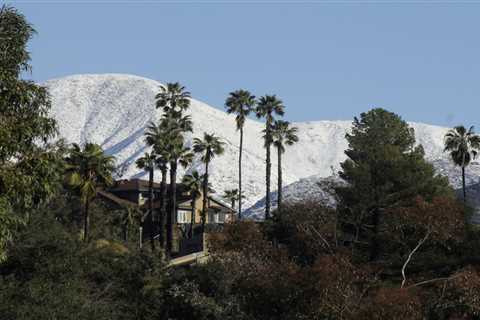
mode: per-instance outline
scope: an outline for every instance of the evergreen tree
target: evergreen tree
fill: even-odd
[[[84,211],[84,241],[89,242],[89,206],[97,194],[97,189],[101,186],[107,186],[113,184],[112,174],[114,167],[114,157],[106,155],[100,146],[92,143],[88,143],[84,146],[83,150],[79,145],[74,143],[71,148],[70,153],[67,159],[67,183],[72,187],[79,192]]]
[[[480,148],[480,136],[476,135],[473,128],[475,127],[471,126],[468,131],[464,126],[458,126],[448,131],[448,132],[445,136],[445,152],[449,152],[453,162],[457,166],[461,167],[462,173],[462,181],[463,199],[465,204],[467,197],[466,192],[465,169],[470,163],[472,159],[475,159]]]
[[[278,166],[278,173],[277,196],[277,209],[281,214],[282,196],[282,155],[285,151],[285,146],[290,146],[294,144],[299,141],[297,134],[298,129],[296,127],[292,127],[289,122],[280,120],[276,120],[272,128],[273,145],[277,148]]]
[[[394,206],[409,205],[418,196],[428,200],[435,196],[452,194],[446,178],[436,175],[433,166],[424,160],[424,152],[421,146],[415,146],[414,130],[396,114],[377,108],[361,114],[360,119],[354,117],[352,132],[345,134],[349,147],[345,152],[348,157],[341,165],[340,177],[347,181],[347,186],[337,188],[339,199],[339,210],[342,222],[355,234],[355,239],[362,238],[370,241],[369,252],[369,260],[376,260],[380,253],[380,241],[379,236],[383,213]]]
[[[247,117],[253,110],[256,103],[255,96],[251,95],[249,91],[243,90],[238,90],[234,92],[231,92],[225,103],[227,109],[227,113],[236,115],[236,123],[237,129],[240,133],[239,154],[239,185],[238,189],[239,197],[238,216],[240,220],[242,217],[242,203],[241,199],[243,199],[242,194],[242,164],[243,142],[244,124]]]
[[[137,159],[136,164],[138,168],[146,171],[149,175],[149,185],[148,187],[149,191],[148,208],[149,225],[150,231],[149,229],[151,248],[153,252],[155,249],[155,243],[154,239],[155,235],[155,225],[153,208],[154,196],[154,172],[156,165],[157,161],[157,157],[154,152],[149,153],[145,153],[143,157]]]
[[[202,218],[202,229],[206,223],[207,207],[208,192],[209,180],[209,165],[213,158],[224,153],[224,142],[221,141],[219,137],[215,136],[214,134],[210,134],[204,133],[203,140],[198,138],[194,138],[193,149],[195,153],[202,154],[202,160],[205,164],[205,168],[203,188]]]
[[[272,133],[272,127],[275,119],[274,116],[276,115],[283,116],[285,107],[282,101],[278,99],[275,95],[266,95],[260,98],[255,111],[258,118],[265,118],[266,122],[264,140],[265,140],[266,156],[266,194],[265,215],[265,219],[270,219],[270,189],[271,167],[271,146],[273,142]]]

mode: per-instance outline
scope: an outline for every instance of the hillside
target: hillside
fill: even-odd
[[[147,151],[143,138],[144,131],[149,121],[159,120],[162,113],[154,108],[154,98],[161,84],[156,81],[131,75],[109,74],[101,75],[77,75],[48,81],[44,84],[49,88],[53,103],[52,114],[58,121],[61,136],[69,142],[83,143],[87,141],[98,143],[109,153],[117,157],[118,177],[128,178],[146,176],[135,167],[135,160]],[[286,186],[309,176],[326,177],[338,169],[338,163],[345,159],[344,150],[347,145],[344,135],[350,127],[352,121],[314,121],[294,124],[298,127],[300,142],[288,150],[284,157],[284,182]],[[194,124],[194,133],[187,137],[188,143],[192,142],[193,137],[199,137],[205,132],[214,133],[223,138],[226,143],[225,155],[214,160],[212,164],[211,177],[214,188],[220,193],[237,186],[238,133],[235,128],[234,116],[192,98],[190,111]],[[264,172],[265,168],[263,143],[261,139],[262,123],[249,119],[245,123],[244,189],[246,198],[246,208],[264,197]],[[417,123],[411,123],[415,130],[418,143],[423,144],[428,159],[434,162],[440,171],[449,176],[453,184],[458,185],[459,170],[450,165],[447,156],[442,152],[443,138],[447,128]],[[477,182],[480,169],[475,165],[469,174],[469,183]],[[202,164],[197,158],[192,167],[202,171]],[[272,181],[276,182],[276,170],[273,170]],[[276,165],[276,160],[273,156],[273,169]]]

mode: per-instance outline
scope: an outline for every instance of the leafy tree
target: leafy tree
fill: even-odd
[[[285,107],[282,101],[278,99],[275,95],[265,95],[260,98],[255,111],[258,118],[265,118],[266,122],[264,140],[265,140],[266,156],[266,196],[265,215],[265,219],[270,219],[270,189],[271,167],[271,160],[270,149],[273,142],[272,131],[273,124],[275,119],[274,116],[276,115],[283,116]]]
[[[240,220],[242,217],[242,172],[242,164],[243,142],[243,137],[245,120],[252,111],[254,111],[254,107],[256,103],[255,97],[249,91],[245,90],[236,90],[238,91],[231,92],[225,103],[227,113],[236,115],[236,123],[237,129],[240,133],[239,154],[239,186],[238,188],[239,198],[238,216]]]
[[[22,80],[20,76],[22,71],[30,71],[30,55],[27,49],[28,42],[36,32],[22,14],[12,7],[3,5],[0,9],[0,158],[0,213],[2,220],[0,235],[0,256],[5,257],[4,247],[12,235],[13,229],[19,223],[25,222],[29,217],[33,208],[48,200],[55,193],[60,181],[61,169],[61,162],[57,148],[48,146],[47,142],[57,134],[56,122],[48,114],[51,106],[47,90],[31,81]]]
[[[75,143],[71,147],[70,153],[67,159],[67,183],[72,187],[79,192],[84,209],[84,241],[89,242],[89,208],[90,204],[97,195],[97,188],[105,185],[107,186],[113,184],[112,174],[114,167],[114,157],[106,155],[100,146],[96,144],[90,143],[85,144],[83,150],[79,145]]]
[[[149,173],[149,200],[148,198],[150,233],[149,231],[150,237],[151,248],[153,252],[155,249],[155,239],[154,241],[155,233],[155,228],[153,208],[154,196],[154,171],[156,166],[157,160],[157,156],[152,152],[150,153],[145,153],[143,157],[137,159],[136,164],[139,169],[143,169]]]
[[[193,237],[193,229],[195,221],[196,201],[201,194],[204,179],[203,175],[199,175],[198,171],[194,171],[189,174],[185,175],[182,180],[182,182],[190,193],[192,198],[191,203],[191,207],[192,211],[191,216],[190,237]]]
[[[277,150],[278,162],[278,179],[277,190],[278,194],[277,199],[277,204],[278,212],[282,213],[281,212],[282,198],[282,155],[285,151],[285,146],[290,146],[294,144],[299,141],[297,134],[298,129],[296,127],[292,127],[288,121],[277,120],[272,127],[272,131],[273,143]]]
[[[467,198],[466,194],[465,173],[465,168],[469,165],[471,160],[475,158],[480,148],[480,136],[476,135],[474,131],[474,127],[472,125],[468,130],[463,126],[458,126],[453,129],[449,130],[445,136],[445,152],[449,152],[454,164],[462,168],[462,181],[463,197],[465,204]]]
[[[202,219],[202,226],[204,226],[206,221],[207,207],[208,190],[209,182],[209,165],[213,158],[216,156],[222,155],[224,152],[224,142],[218,137],[213,134],[204,133],[203,140],[195,137],[193,144],[193,149],[195,153],[202,154],[201,160],[205,163],[205,168],[203,188]]]
[[[446,178],[436,175],[433,166],[424,160],[424,152],[422,146],[415,146],[415,138],[413,129],[397,115],[383,109],[377,108],[361,114],[360,119],[354,118],[352,132],[345,134],[350,147],[345,152],[348,157],[341,165],[340,177],[347,182],[348,186],[336,188],[339,199],[339,206],[342,222],[353,236],[354,241],[358,241],[360,237],[370,242],[369,248],[371,261],[378,258],[380,240],[378,237],[385,210],[394,207],[411,204],[418,195],[428,201],[437,196],[452,194]]]

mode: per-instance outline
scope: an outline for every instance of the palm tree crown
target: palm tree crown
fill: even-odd
[[[449,130],[445,136],[445,147],[444,151],[449,152],[454,163],[459,166],[463,167],[468,166],[472,159],[476,158],[478,150],[480,149],[480,137],[474,133],[474,128],[475,127],[471,126],[468,131],[464,126],[458,126],[450,130]]]
[[[227,111],[227,113],[232,114],[236,114],[236,120],[237,130],[240,130],[244,125],[246,117],[252,112],[254,107],[256,103],[255,96],[251,95],[249,91],[245,90],[236,90],[238,91],[231,92],[229,97],[227,99],[225,104]]]
[[[202,154],[201,160],[205,163],[210,163],[213,158],[217,155],[222,155],[224,152],[224,142],[221,141],[219,137],[214,134],[210,134],[204,133],[203,140],[195,137],[193,144],[193,148],[194,152]]]
[[[283,116],[285,107],[282,101],[275,96],[277,95],[267,95],[260,97],[257,107],[255,111],[257,117],[260,118],[264,117],[267,123],[273,123],[274,119],[274,115]]]
[[[282,153],[286,152],[285,151],[285,146],[290,146],[294,144],[299,141],[297,134],[298,130],[296,127],[292,127],[288,121],[277,120],[272,127],[272,138],[274,146]]]
[[[180,114],[184,111],[188,109],[190,105],[190,92],[184,90],[186,88],[177,82],[175,83],[167,83],[165,86],[161,86],[160,91],[156,96],[156,108],[162,108],[165,113]]]

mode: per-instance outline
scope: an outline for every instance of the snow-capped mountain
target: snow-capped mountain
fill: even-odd
[[[145,176],[145,173],[136,168],[135,160],[147,151],[143,136],[148,122],[158,120],[162,114],[161,110],[155,109],[154,98],[161,84],[156,81],[136,76],[115,74],[102,74],[100,75],[77,75],[48,81],[44,84],[49,89],[52,99],[52,115],[57,119],[61,136],[69,142],[83,143],[87,141],[100,144],[106,152],[116,157],[119,175],[125,178]],[[345,159],[344,151],[347,146],[344,134],[350,129],[351,121],[318,121],[312,122],[294,123],[298,127],[299,143],[289,148],[283,158],[284,185],[288,185],[309,176],[326,177],[338,169],[338,164]],[[233,116],[192,98],[190,111],[194,125],[194,133],[187,137],[188,143],[192,143],[193,137],[201,137],[203,132],[214,133],[224,139],[226,152],[223,156],[214,159],[211,165],[211,178],[214,188],[219,194],[228,189],[236,188],[238,183],[237,165],[238,153],[238,134]],[[265,190],[264,176],[265,164],[265,154],[261,137],[262,123],[248,119],[245,124],[243,171],[244,193],[246,197],[244,206],[248,207],[263,197]],[[451,182],[457,185],[459,181],[459,170],[450,165],[447,157],[443,152],[443,137],[448,128],[416,123],[410,123],[415,130],[418,143],[423,145],[428,159],[434,162],[441,172],[449,176]],[[469,183],[478,182],[480,166],[473,166],[470,170]],[[204,170],[201,162],[197,158],[191,169]],[[272,182],[276,182],[276,169],[272,171]],[[272,157],[273,169],[276,167],[276,156]],[[179,178],[184,174],[180,171]]]

